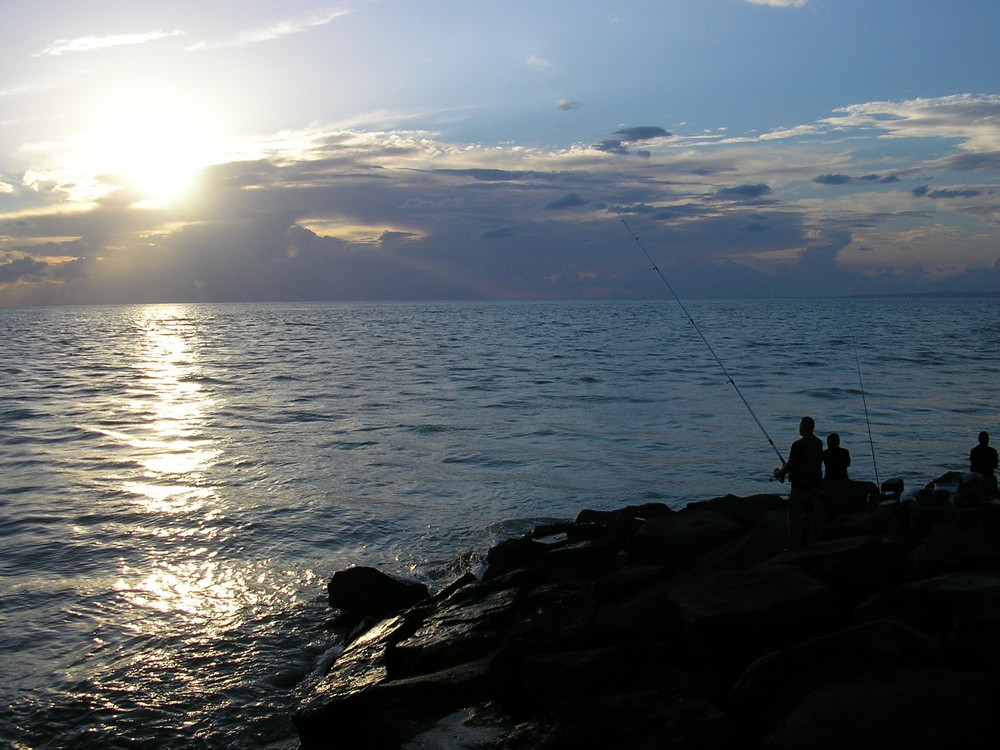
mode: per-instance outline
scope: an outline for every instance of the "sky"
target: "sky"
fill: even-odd
[[[1000,292],[1000,4],[994,0],[589,0],[425,0],[265,1],[4,0],[0,31],[0,306],[111,303],[336,300],[643,298],[669,295],[655,267],[682,298],[843,296],[863,294]]]

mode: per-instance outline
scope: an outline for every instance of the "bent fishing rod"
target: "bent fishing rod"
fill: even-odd
[[[865,417],[868,433],[869,442],[873,464],[876,485],[881,488],[878,472],[874,444],[868,410],[867,403],[866,394],[863,381],[859,355],[856,342],[852,335],[852,341],[856,362],[859,385],[861,393]]]
[[[782,464],[784,466],[785,460],[733,378],[696,322],[689,313],[686,307],[657,265],[638,237],[633,231],[625,219],[621,219],[623,224],[651,265],[653,269],[670,292],[699,336],[722,371],[728,382],[733,388]]]

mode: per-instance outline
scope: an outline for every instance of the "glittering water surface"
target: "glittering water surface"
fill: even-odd
[[[996,300],[702,301],[685,303],[697,329],[675,302],[207,305],[0,309],[0,671],[4,678],[0,742],[27,748],[251,748],[293,736],[290,719],[299,685],[332,642],[322,627],[324,582],[336,569],[365,563],[437,583],[450,580],[494,541],[546,518],[571,518],[578,510],[660,500],[674,505],[724,494],[781,491],[766,480],[779,458],[698,333],[700,329],[780,453],[788,450],[801,414],[815,415],[820,435],[836,429],[853,455],[855,478],[902,476],[910,487],[964,466],[979,429],[996,429],[1000,327]]]

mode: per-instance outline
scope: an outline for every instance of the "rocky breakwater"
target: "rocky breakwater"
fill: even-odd
[[[423,586],[359,567],[337,573],[329,583],[330,603],[338,612],[347,645],[326,674],[311,683],[294,717],[303,748],[495,748],[504,750],[604,748],[737,749],[1000,748],[1000,505],[926,507],[912,501],[869,509],[864,499],[875,487],[856,484],[827,504],[835,509],[808,550],[787,553],[784,501],[775,495],[715,498],[674,511],[658,503],[608,512],[583,511],[574,522],[546,526],[491,548],[483,577],[466,576],[433,595]]]

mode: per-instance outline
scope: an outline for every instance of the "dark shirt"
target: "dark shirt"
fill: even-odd
[[[994,470],[998,467],[998,454],[996,449],[988,445],[978,444],[970,451],[970,471],[986,475],[992,474]]]
[[[822,483],[822,467],[823,441],[813,435],[807,435],[794,442],[791,446],[788,463],[788,475],[793,486],[802,489],[816,486]]]
[[[834,448],[828,448],[823,451],[822,458],[825,469],[825,482],[843,480],[849,479],[847,470],[851,463],[850,454],[847,449],[838,446]]]

